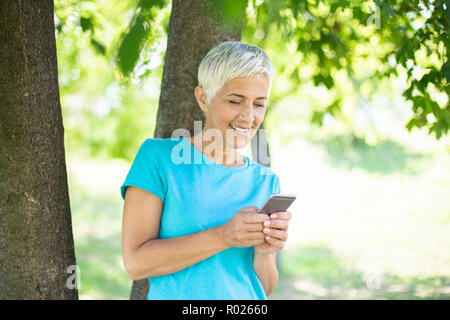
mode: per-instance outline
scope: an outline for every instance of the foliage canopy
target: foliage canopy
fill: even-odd
[[[271,96],[272,104],[291,94],[304,94],[302,85],[310,83],[324,91],[332,98],[311,106],[311,122],[321,126],[327,117],[338,119],[352,127],[351,116],[345,114],[345,106],[352,97],[362,97],[368,102],[380,89],[381,83],[386,80],[401,79],[405,85],[402,89],[403,97],[410,103],[412,115],[405,127],[409,130],[424,127],[438,139],[447,134],[450,124],[449,84],[450,70],[448,55],[450,9],[446,1],[392,0],[383,1],[329,0],[285,0],[275,1],[253,0],[216,0],[217,7],[231,20],[236,19],[244,14],[245,18],[242,41],[256,44],[268,51],[277,70],[276,78],[286,80],[288,84],[273,90]],[[129,82],[140,82],[152,75],[160,80],[162,67],[155,60],[163,61],[164,53],[159,45],[166,38],[171,6],[171,0],[135,0],[113,5],[100,0],[93,1],[57,0],[55,4],[56,26],[61,48],[64,37],[77,44],[64,53],[68,59],[65,66],[60,66],[60,72],[72,73],[71,68],[80,63],[78,41],[83,36],[92,48],[104,62],[103,70],[113,69],[107,66],[114,63],[117,67],[114,75],[101,74],[106,89],[114,80],[123,85],[122,96],[126,100],[130,93]],[[129,153],[116,146],[111,146],[116,156],[129,158]],[[109,125],[123,128],[121,111],[116,110],[116,124]],[[109,28],[115,28],[116,35],[104,37]],[[67,91],[77,91],[75,86]],[[80,79],[86,70],[81,70]]]

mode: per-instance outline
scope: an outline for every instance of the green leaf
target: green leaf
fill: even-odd
[[[332,13],[336,12],[338,8],[344,8],[348,7],[348,0],[344,0],[340,1],[335,1],[331,4],[330,11]]]
[[[245,10],[248,4],[248,0],[232,0],[234,1],[226,0],[216,0],[212,2],[216,7],[216,12],[221,12],[227,21],[232,22],[239,20],[243,18],[245,14]]]
[[[94,25],[93,27],[92,19],[91,18],[87,18],[80,16],[80,22],[79,22],[83,32],[85,32],[89,30],[94,30]]]
[[[449,82],[450,84],[450,65],[449,61],[446,61],[444,65],[442,67],[443,73],[448,84]]]
[[[118,65],[122,73],[127,76],[132,72],[137,62],[140,55],[141,50],[143,46],[146,35],[146,28],[142,17],[138,16],[134,24],[129,31],[124,37],[119,50],[117,57]]]
[[[143,9],[149,9],[153,7],[163,8],[166,4],[166,1],[162,0],[140,0],[138,7],[142,8]]]
[[[332,115],[332,116],[336,116],[340,109],[342,100],[340,99],[338,99],[336,100],[328,106],[327,105],[326,111]]]
[[[406,98],[410,100],[412,100],[412,92],[414,88],[414,84],[412,83],[409,88],[405,91],[404,91],[402,95]]]
[[[406,127],[409,133],[410,131],[411,133],[412,128],[417,126],[417,119],[413,118],[407,123]]]
[[[150,32],[149,26],[151,21],[154,17],[156,13],[151,9],[156,8],[163,8],[166,4],[166,0],[140,0],[138,6],[137,13],[134,17],[127,32],[123,35],[123,39],[120,45],[116,59],[119,69],[123,75],[128,76],[132,73],[140,57],[141,51],[144,46]]]
[[[321,84],[323,84],[328,88],[326,89],[331,89],[334,85],[334,81],[332,77],[329,75],[325,77],[320,74],[313,76],[313,80],[316,87],[317,86]]]
[[[387,11],[388,15],[393,16],[395,16],[396,15],[392,8],[391,7],[388,2],[382,2],[382,4],[383,8]]]
[[[426,110],[426,105],[423,96],[413,96],[411,100],[413,101],[413,105],[412,107],[414,112],[417,113],[420,109],[425,110]]]
[[[104,55],[106,54],[106,47],[102,44],[93,38],[91,38],[91,44],[94,48],[99,54]]]
[[[332,77],[329,75],[326,77],[324,77],[324,82],[323,80],[324,85],[328,88],[326,89],[331,89],[334,85],[334,81]]]
[[[320,127],[324,124],[323,123],[324,112],[318,111],[313,111],[312,117],[311,119],[311,123],[316,124]]]

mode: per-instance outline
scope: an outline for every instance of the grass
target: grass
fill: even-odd
[[[424,277],[420,276],[404,277],[394,274],[360,269],[355,267],[351,260],[342,258],[326,246],[316,245],[300,246],[286,251],[282,258],[283,267],[281,280],[275,292],[270,298],[275,299],[448,299],[450,293],[448,289],[449,281],[448,276],[436,276]]]
[[[272,145],[272,166],[279,176],[283,192],[298,194],[298,199],[291,208],[293,215],[290,225],[289,240],[280,255],[280,282],[270,299],[450,299],[450,293],[450,155],[448,143],[436,142],[421,132],[382,139],[377,145],[368,145],[365,140],[342,134],[336,134],[320,137],[303,132],[286,144]],[[68,154],[69,183],[77,263],[81,270],[81,287],[79,291],[80,299],[128,299],[132,282],[124,272],[121,254],[120,228],[123,202],[118,191],[131,164],[119,160],[88,161]]]
[[[90,161],[69,157],[68,162],[73,169],[69,171],[69,190],[71,202],[73,227],[77,264],[80,268],[80,276],[81,284],[79,290],[79,299],[128,299],[132,282],[125,273],[122,260],[121,249],[121,219],[123,202],[121,198],[119,189],[122,177],[120,173],[126,173],[126,164],[119,161],[110,161],[106,162]]]

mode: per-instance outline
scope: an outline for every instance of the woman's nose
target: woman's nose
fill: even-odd
[[[254,120],[254,116],[255,112],[253,108],[251,103],[247,103],[245,106],[245,107],[240,114],[240,119],[248,123],[252,123]]]

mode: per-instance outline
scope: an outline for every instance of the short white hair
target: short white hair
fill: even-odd
[[[224,42],[211,49],[201,61],[198,71],[198,78],[199,84],[205,90],[208,104],[215,95],[226,83],[234,78],[241,77],[246,77],[258,74],[264,74],[268,76],[269,80],[269,94],[275,71],[275,70],[268,56],[263,49],[257,46],[248,44],[241,42],[230,42]]]

